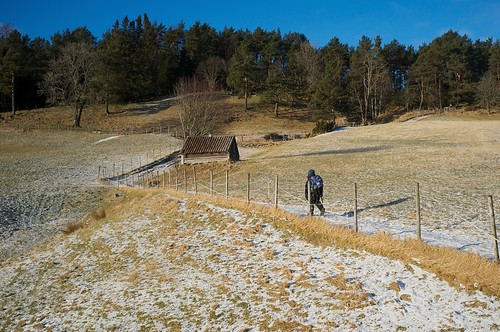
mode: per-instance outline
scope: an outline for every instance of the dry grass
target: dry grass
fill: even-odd
[[[212,104],[226,115],[226,119],[219,129],[220,133],[260,138],[264,135],[273,132],[292,135],[309,133],[317,120],[328,116],[320,112],[303,109],[297,109],[281,108],[280,117],[276,118],[273,107],[263,107],[259,105],[260,101],[258,97],[249,98],[249,111],[244,111],[244,100],[221,93]],[[150,132],[154,129],[180,135],[180,123],[178,117],[178,107],[173,99],[166,98],[161,100],[132,104],[110,106],[110,115],[106,115],[102,105],[91,107],[84,110],[81,125],[84,130],[96,130],[105,132],[124,133],[139,133]],[[55,107],[43,109],[23,111],[18,111],[14,118],[7,117],[0,121],[0,125],[23,128],[23,130],[46,129],[56,130],[70,128],[73,122],[73,110]]]
[[[84,221],[80,220],[75,220],[77,221],[72,221],[67,224],[63,231],[63,233],[68,234],[70,234],[74,232],[79,229],[83,228],[85,225]]]
[[[114,105],[110,107],[110,115],[105,114],[102,106],[97,106],[85,109],[82,118],[81,126],[84,131],[93,130],[107,132],[127,133],[131,132],[138,133],[151,132],[153,128],[158,131],[160,127],[165,131],[172,127],[172,134],[179,125],[178,118],[176,111],[173,107],[173,102],[165,100],[161,100],[156,102],[147,102],[138,104]],[[15,118],[5,121],[4,124],[13,127],[19,127],[25,130],[47,129],[54,130],[69,129],[73,123],[73,111],[65,108],[54,107],[44,109],[21,111],[17,112]]]
[[[195,196],[169,190],[124,188],[110,192],[94,217],[90,216],[85,226],[46,245],[1,265],[13,278],[4,278],[6,289],[3,294],[13,294],[1,304],[5,320],[0,325],[7,328],[26,319],[24,329],[34,329],[36,313],[42,313],[46,323],[66,319],[60,326],[71,329],[97,328],[110,331],[116,325],[132,322],[144,329],[159,327],[168,328],[217,324],[221,326],[259,326],[266,330],[272,327],[285,331],[318,329],[318,325],[355,329],[360,327],[363,308],[374,310],[377,306],[362,279],[353,278],[352,271],[345,273],[347,266],[328,264],[325,270],[334,273],[316,274],[317,256],[303,255],[308,245],[295,248],[290,242],[302,243],[297,237],[320,247],[336,246],[361,250],[344,254],[361,257],[365,251],[400,259],[408,265],[411,274],[411,265],[444,275],[439,266],[446,266],[447,272],[455,271],[458,260],[462,262],[462,269],[450,283],[458,287],[460,283],[472,290],[479,288],[490,294],[498,295],[492,286],[499,270],[486,270],[490,263],[475,267],[476,273],[490,277],[462,282],[467,276],[463,272],[478,260],[477,256],[426,246],[416,241],[401,241],[384,234],[371,236],[328,224],[319,218],[304,218],[278,209],[202,195]],[[406,302],[412,302],[411,294],[400,291],[392,284],[388,284],[387,289],[394,289],[394,298]],[[310,326],[310,306],[321,308],[320,320]],[[486,304],[491,311],[491,304],[470,300],[469,308],[480,308]],[[321,295],[305,299],[301,296],[308,293]],[[273,243],[278,244],[275,250],[268,250]],[[32,313],[22,309],[31,306]],[[13,291],[25,287],[25,292]],[[357,311],[360,322],[353,316]],[[331,320],[332,314],[339,319]]]
[[[100,208],[95,211],[94,210],[91,214],[92,219],[97,220],[97,221],[106,218],[106,211],[102,208]]]
[[[199,193],[209,193],[209,169],[213,167],[216,194],[223,196],[225,191],[225,171],[230,170],[230,197],[246,200],[247,174],[251,174],[251,201],[274,203],[274,177],[279,174],[280,204],[299,206],[304,205],[303,187],[307,170],[313,167],[325,180],[325,203],[327,210],[340,215],[352,215],[353,187],[357,182],[359,217],[374,216],[411,227],[415,224],[415,184],[420,183],[421,213],[424,229],[428,228],[445,230],[460,227],[464,230],[484,237],[489,235],[489,226],[486,195],[500,196],[498,175],[500,171],[500,122],[495,116],[479,121],[464,117],[435,116],[415,122],[397,123],[361,128],[352,128],[308,139],[285,142],[257,150],[243,158],[243,162],[233,164],[212,166],[196,166]],[[193,167],[189,165],[187,173],[191,180]],[[188,181],[188,190],[194,190],[193,183]]]
[[[476,254],[461,252],[452,248],[433,246],[414,239],[399,240],[386,233],[371,235],[355,232],[345,227],[333,226],[322,219],[312,217],[302,218],[294,214],[285,211],[264,206],[234,201],[229,201],[219,198],[208,196],[202,196],[198,198],[218,205],[259,215],[265,219],[273,222],[277,227],[285,232],[291,232],[298,235],[311,243],[321,246],[328,246],[333,245],[338,247],[364,250],[373,254],[385,256],[394,259],[398,259],[407,264],[413,264],[436,275],[458,289],[464,287],[469,291],[479,290],[500,298],[500,265]],[[169,192],[170,194],[182,197],[189,197],[177,192]],[[265,253],[266,258],[270,259],[270,253]]]

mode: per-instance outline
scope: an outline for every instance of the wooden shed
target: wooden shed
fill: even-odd
[[[180,152],[182,164],[189,164],[210,162],[223,161],[239,161],[239,153],[235,137],[233,136],[193,136],[186,139]]]

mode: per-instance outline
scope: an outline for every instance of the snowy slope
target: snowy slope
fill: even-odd
[[[137,211],[123,210],[120,218],[106,221],[98,227],[73,233],[54,245],[5,262],[0,265],[0,330],[77,330],[114,330],[123,331],[154,330],[193,331],[197,330],[248,331],[302,330],[331,331],[421,331],[444,330],[486,331],[500,329],[500,300],[480,292],[470,293],[450,287],[447,283],[414,265],[358,251],[329,247],[317,247],[275,228],[272,222],[254,214],[220,207],[211,204],[176,198],[161,194],[136,202]],[[333,222],[339,218],[330,216]]]

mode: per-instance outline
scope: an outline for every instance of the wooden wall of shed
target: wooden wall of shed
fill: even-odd
[[[184,164],[188,164],[205,163],[210,162],[225,161],[230,160],[230,157],[228,153],[225,153],[221,154],[208,154],[192,155],[188,155],[183,157],[183,162]]]

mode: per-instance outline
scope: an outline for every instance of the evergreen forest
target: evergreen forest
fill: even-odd
[[[253,31],[228,28],[218,31],[206,23],[197,22],[188,28],[183,22],[169,26],[150,20],[146,14],[132,20],[126,17],[118,21],[99,39],[85,27],[54,33],[49,41],[39,37],[32,39],[7,25],[0,26],[0,113],[57,105],[74,106],[81,111],[86,105],[97,104],[138,102],[175,95],[176,85],[181,80],[194,77],[205,82],[203,86],[243,97],[259,96],[263,106],[298,107],[342,115],[359,124],[373,123],[389,110],[409,111],[416,109],[441,110],[452,107],[480,108],[489,110],[500,104],[500,40],[491,38],[473,41],[469,37],[450,30],[429,43],[415,47],[401,44],[396,40],[385,43],[379,38],[362,37],[356,45],[348,45],[334,37],[326,45],[319,48],[313,46],[304,35],[298,32],[283,33],[257,28]]]

